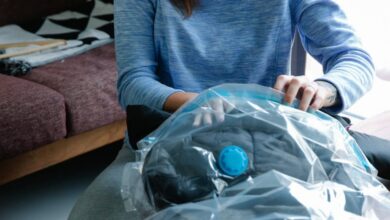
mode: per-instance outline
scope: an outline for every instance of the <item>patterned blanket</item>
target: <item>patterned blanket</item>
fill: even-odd
[[[0,72],[11,75],[23,75],[29,72],[31,68],[39,66],[63,59],[67,57],[76,55],[111,42],[114,36],[113,23],[113,7],[112,0],[95,0],[87,3],[76,11],[66,11],[56,14],[22,25],[9,25],[0,27],[0,57],[6,55],[7,58],[0,59]],[[28,42],[44,42],[53,39],[60,39],[65,40],[63,45],[48,48],[43,45],[25,43]],[[23,55],[12,56],[16,54],[21,54]],[[8,46],[17,44],[19,46]]]

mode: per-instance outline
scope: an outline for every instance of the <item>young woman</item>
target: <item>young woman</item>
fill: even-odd
[[[352,28],[348,24],[344,14],[337,4],[331,0],[151,0],[115,0],[115,24],[117,61],[119,74],[118,89],[120,103],[125,108],[129,105],[141,105],[172,112],[203,90],[222,83],[254,83],[273,88],[286,92],[285,101],[290,102],[296,97],[301,98],[300,109],[305,110],[310,106],[316,109],[322,109],[332,113],[338,113],[348,108],[371,87],[374,69],[370,56],[362,47]],[[119,154],[117,160],[98,177],[72,211],[70,219],[127,219],[135,216],[125,212],[120,193],[120,187],[123,165],[130,160],[131,151],[125,147]],[[297,29],[306,50],[322,64],[325,74],[313,82],[302,76],[290,76],[289,66],[292,41]]]
[[[234,1],[208,0],[184,0],[160,1],[156,0],[136,1],[117,1],[115,22],[117,59],[119,71],[118,88],[121,106],[141,104],[169,111],[173,111],[201,91],[212,86],[227,82],[244,83],[255,83],[286,91],[286,101],[290,102],[299,93],[303,93],[301,109],[306,110],[309,105],[317,109],[324,107],[333,113],[338,113],[350,106],[371,87],[374,69],[370,57],[362,47],[352,28],[348,24],[342,11],[334,1],[324,0],[278,0],[272,1],[246,0]],[[305,49],[323,65],[325,75],[313,82],[304,77],[288,77],[291,46],[295,30],[299,31]]]

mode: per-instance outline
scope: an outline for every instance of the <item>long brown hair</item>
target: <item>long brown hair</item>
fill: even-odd
[[[174,5],[181,10],[186,17],[187,17],[191,16],[194,9],[198,4],[199,2],[199,0],[171,0],[172,4]]]

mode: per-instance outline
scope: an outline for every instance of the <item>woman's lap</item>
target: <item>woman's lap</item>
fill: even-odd
[[[126,147],[122,147],[115,160],[97,177],[81,196],[76,203],[71,212],[69,218],[71,220],[86,220],[113,219],[117,220],[126,219],[126,220],[135,218],[134,213],[129,213],[125,211],[124,203],[121,197],[121,186],[123,170],[125,166],[125,164],[134,160],[134,153]]]

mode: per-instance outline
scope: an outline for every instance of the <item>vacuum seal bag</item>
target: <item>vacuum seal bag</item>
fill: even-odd
[[[121,191],[126,191],[125,205],[130,209],[137,210],[148,215],[150,219],[230,219],[245,218],[276,219],[339,219],[352,218],[385,219],[390,209],[390,195],[386,188],[376,179],[377,171],[368,161],[353,138],[346,131],[338,121],[322,112],[310,110],[306,112],[297,109],[299,103],[296,99],[291,106],[282,104],[283,94],[275,90],[257,85],[225,84],[207,90],[178,110],[156,130],[139,142],[138,146],[145,156],[133,165],[133,177],[129,170],[125,170],[124,187]],[[147,207],[146,211],[141,211],[142,207]],[[129,184],[130,179],[135,183]]]

